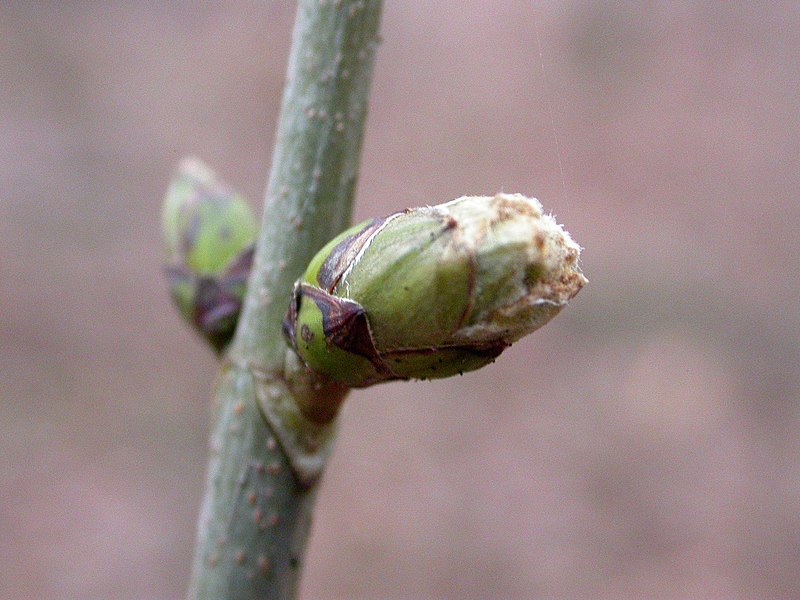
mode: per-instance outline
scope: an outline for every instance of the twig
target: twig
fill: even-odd
[[[303,0],[299,3],[261,233],[256,247],[254,264],[237,331],[221,371],[215,395],[215,418],[206,493],[201,511],[189,599],[290,599],[296,596],[318,480],[334,436],[333,414],[316,414],[313,409],[316,398],[331,406],[331,396],[342,398],[347,388],[314,379],[293,362],[281,333],[281,325],[293,284],[315,252],[329,239],[349,225],[381,7],[380,0]]]

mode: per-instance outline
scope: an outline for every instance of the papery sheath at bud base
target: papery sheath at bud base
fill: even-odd
[[[167,191],[162,212],[162,230],[166,248],[167,260],[166,270],[171,294],[183,317],[200,331],[218,352],[222,350],[232,337],[240,310],[252,261],[254,241],[257,234],[257,222],[247,201],[241,196],[216,178],[213,172],[196,158],[183,159]]]
[[[550,215],[545,215],[538,200],[518,194],[498,194],[493,197],[463,197],[441,205],[411,209],[362,223],[333,238],[313,259],[297,284],[283,325],[287,339],[308,368],[354,388],[396,379],[439,378],[474,370],[492,362],[507,346],[550,321],[587,282],[578,265],[580,248]]]

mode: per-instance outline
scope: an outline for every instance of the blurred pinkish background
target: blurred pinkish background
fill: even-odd
[[[590,283],[562,315],[486,370],[438,383],[394,384],[353,394],[342,415],[340,438],[321,491],[303,588],[305,600],[440,598],[654,599],[791,599],[800,597],[800,327],[798,268],[800,261],[800,10],[797,3],[421,2],[387,1],[358,191],[357,218],[470,194],[519,191],[538,196],[585,248],[583,265]],[[186,586],[203,480],[214,358],[171,308],[161,270],[158,208],[177,159],[196,152],[261,207],[294,10],[290,2],[224,3],[4,3],[0,30],[0,597],[12,599],[179,599]]]

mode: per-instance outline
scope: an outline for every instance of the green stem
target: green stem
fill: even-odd
[[[288,599],[296,596],[318,480],[333,441],[336,409],[347,389],[311,377],[289,354],[280,329],[294,283],[316,251],[349,223],[356,178],[381,7],[381,0],[301,0],[299,4],[261,232],[241,317],[215,392],[215,419],[205,497],[202,505],[189,597],[195,599]]]
[[[287,79],[267,193],[263,226],[247,299],[242,313],[234,352],[265,368],[282,365],[285,346],[273,340],[281,338],[281,322],[287,308],[292,284],[302,273],[317,249],[349,225],[358,168],[381,4],[380,0],[343,2],[302,0],[299,4]]]

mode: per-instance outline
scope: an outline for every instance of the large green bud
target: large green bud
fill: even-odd
[[[551,320],[586,283],[578,264],[580,249],[550,215],[545,215],[538,200],[504,193],[491,197],[463,197],[441,205],[410,209],[357,225],[332,240],[313,258],[301,280],[296,283],[283,328],[291,345],[308,368],[352,387],[362,387],[389,380],[439,378],[474,370],[490,363],[509,345]]]
[[[218,352],[225,347],[233,335],[240,310],[252,261],[254,243],[257,233],[257,224],[249,204],[242,196],[217,179],[213,172],[196,158],[182,160],[176,175],[171,182],[164,201],[162,216],[162,228],[167,257],[166,272],[172,297],[185,320],[192,324]]]

